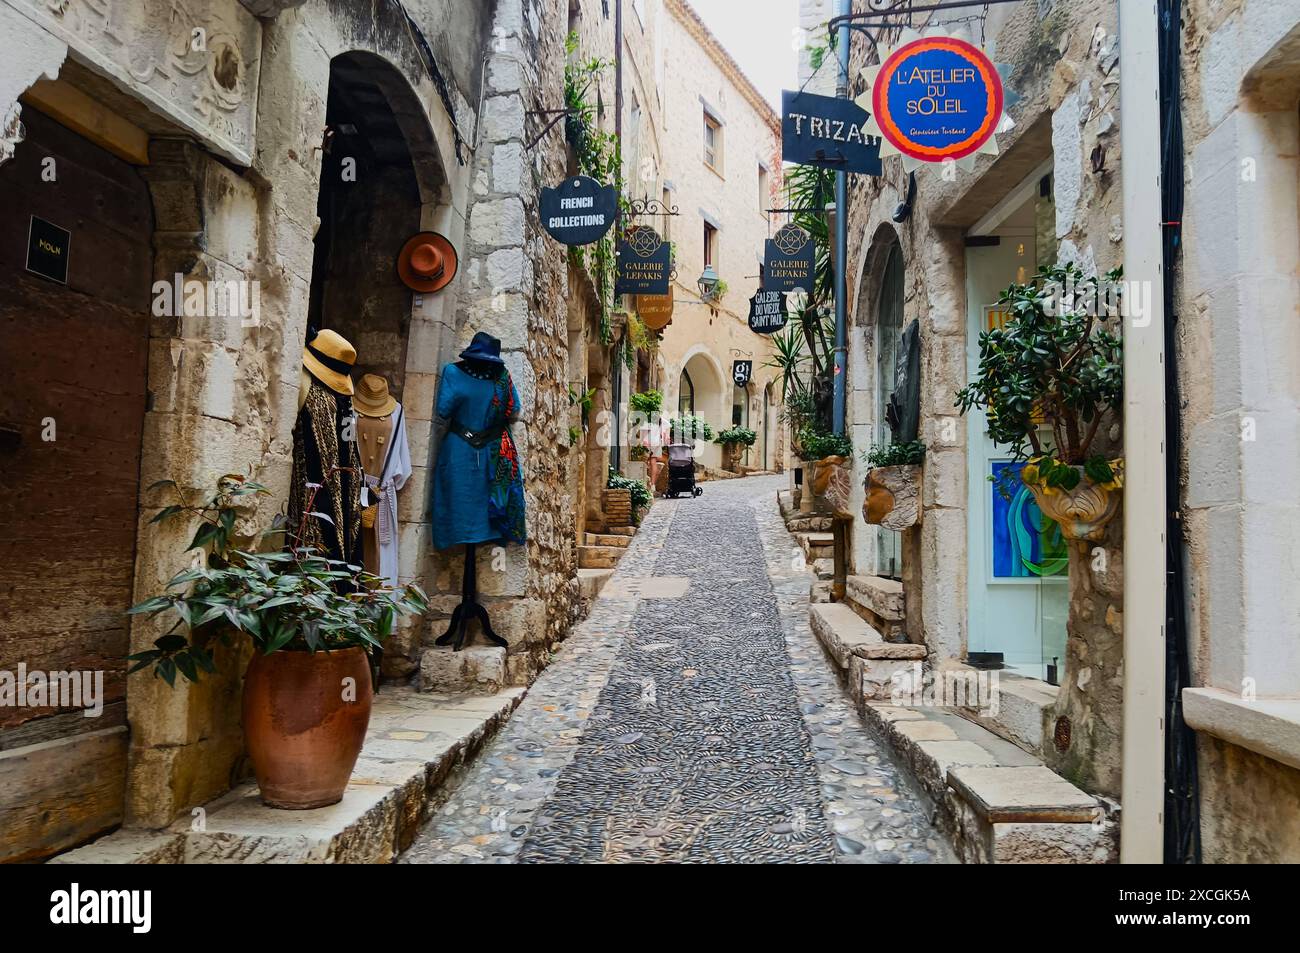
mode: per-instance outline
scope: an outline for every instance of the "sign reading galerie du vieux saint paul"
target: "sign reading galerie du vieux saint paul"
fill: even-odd
[[[784,292],[760,290],[750,300],[750,308],[748,318],[749,327],[755,332],[769,334],[782,330],[786,325],[788,314]]]
[[[782,93],[782,154],[785,161],[828,168],[837,171],[874,175],[881,175],[880,139],[865,132],[869,116],[866,111],[850,100],[787,90]]]
[[[617,199],[614,187],[604,185],[587,176],[578,176],[567,180],[556,188],[543,187],[539,202],[539,212],[542,225],[553,238],[565,245],[576,246],[594,243],[603,237],[614,223],[617,212]]]

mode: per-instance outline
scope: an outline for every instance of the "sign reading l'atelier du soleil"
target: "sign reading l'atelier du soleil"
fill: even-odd
[[[662,295],[669,294],[671,273],[671,246],[663,241],[656,231],[650,226],[639,226],[630,227],[618,245],[618,256],[615,294]]]
[[[828,168],[837,171],[874,175],[881,175],[880,139],[866,131],[870,116],[862,107],[850,100],[787,90],[782,93],[782,154],[785,161]]]

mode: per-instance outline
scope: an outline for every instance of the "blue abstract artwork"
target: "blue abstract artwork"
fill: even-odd
[[[1042,514],[1031,493],[1020,480],[1021,462],[991,461],[992,561],[994,578],[1029,578],[1058,575],[1066,571],[1068,564],[1068,549],[1056,523]]]

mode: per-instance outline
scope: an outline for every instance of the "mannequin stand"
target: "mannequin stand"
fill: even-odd
[[[493,645],[507,648],[508,642],[494,632],[491,626],[487,609],[477,601],[477,575],[476,544],[466,544],[465,565],[463,576],[462,600],[454,610],[448,630],[435,641],[437,645],[453,644],[455,652],[464,648],[468,623],[471,614],[479,619],[483,634]]]

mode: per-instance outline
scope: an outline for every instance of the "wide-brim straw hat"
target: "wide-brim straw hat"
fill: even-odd
[[[436,232],[420,232],[408,240],[400,251],[397,261],[397,271],[400,279],[414,291],[422,293],[434,293],[449,284],[455,276],[458,266],[457,252],[449,240]]]
[[[303,365],[316,379],[336,393],[351,396],[355,393],[350,373],[356,362],[356,354],[354,346],[335,331],[323,329],[303,350]]]
[[[389,393],[388,382],[383,377],[372,374],[365,374],[357,381],[353,398],[353,407],[359,414],[369,417],[380,418],[388,416],[396,409],[398,401]]]

